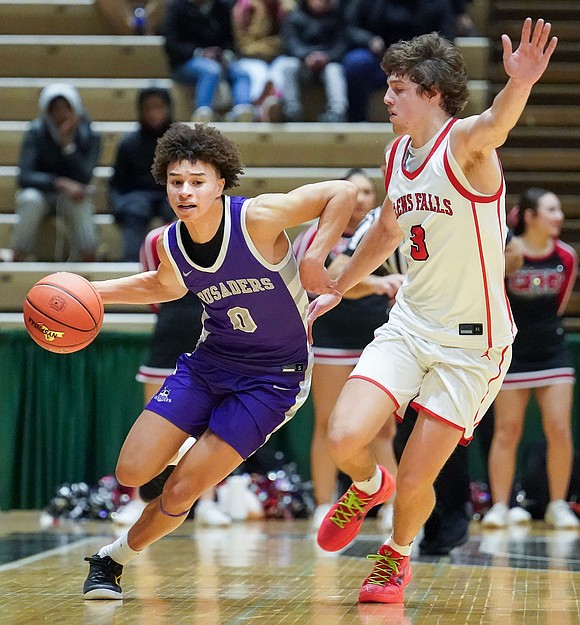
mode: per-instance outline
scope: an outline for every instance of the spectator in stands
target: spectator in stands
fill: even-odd
[[[64,240],[60,234],[65,232],[69,241],[69,260],[94,261],[96,256],[97,240],[93,218],[94,208],[92,179],[93,171],[99,160],[101,147],[100,137],[92,127],[79,94],[72,85],[61,83],[51,83],[42,90],[39,99],[40,116],[32,122],[24,137],[19,160],[18,190],[15,210],[19,218],[15,226],[12,241],[13,261],[24,261],[30,256],[34,249],[41,224],[44,218],[51,214],[57,214],[57,245],[55,251],[56,260],[64,254]]]
[[[281,121],[281,98],[283,91],[284,78],[282,69],[285,59],[282,55],[282,41],[280,35],[281,23],[287,12],[295,6],[293,0],[237,0],[232,12],[234,37],[237,51],[240,57],[239,66],[249,74],[251,82],[251,100],[254,105],[256,117],[259,121],[274,122]]]
[[[381,89],[386,90],[386,78],[380,64],[384,52],[389,45],[398,41],[410,39],[417,35],[436,31],[445,37],[452,39],[454,35],[455,14],[450,0],[439,0],[435,3],[431,0],[390,0],[386,2],[376,2],[376,0],[350,0],[346,5],[345,19],[349,23],[350,49],[345,55],[343,61],[344,71],[348,87],[349,121],[358,122],[368,121],[368,109],[370,96],[375,91]]]
[[[154,35],[159,34],[165,7],[165,0],[95,0],[96,7],[116,35]]]
[[[482,526],[493,528],[531,520],[529,512],[519,507],[509,508],[518,447],[522,434],[527,405],[533,388],[540,409],[547,446],[547,470],[550,500],[544,518],[549,525],[558,528],[577,528],[580,524],[566,502],[573,463],[573,449],[571,419],[575,377],[572,359],[565,342],[562,318],[577,276],[577,256],[573,248],[562,242],[559,237],[564,217],[558,196],[546,189],[530,188],[521,195],[514,217],[513,233],[523,248],[524,264],[506,279],[507,293],[518,330],[514,344],[512,362],[494,404],[495,424],[488,464],[493,505],[483,519]]]
[[[234,52],[234,43],[231,20],[231,4],[229,0],[171,0],[167,6],[164,26],[165,48],[168,57],[172,78],[177,82],[195,86],[195,109],[191,120],[199,122],[207,122],[215,119],[214,102],[220,81],[224,79],[230,84],[233,107],[226,117],[227,121],[252,121],[254,117],[254,110],[251,102],[249,74],[241,68]]]
[[[326,99],[326,111],[318,117],[318,121],[327,122],[339,122],[346,121],[348,103],[346,81],[341,63],[349,44],[348,26],[344,16],[343,4],[336,0],[299,0],[297,7],[287,15],[282,24],[281,32],[285,53],[290,57],[283,68],[284,76],[284,100],[283,109],[285,121],[303,121],[303,108],[301,90],[301,83],[323,83]]]
[[[139,127],[122,138],[118,147],[114,167],[114,172],[110,182],[110,203],[114,216],[122,231],[123,247],[122,261],[136,263],[139,259],[139,251],[153,218],[158,216],[164,224],[173,220],[173,212],[168,203],[165,190],[156,183],[151,172],[157,140],[163,135],[172,123],[172,102],[169,92],[165,89],[153,86],[140,90],[137,100],[137,111],[139,122]]]
[[[451,6],[454,17],[454,37],[471,37],[479,35],[472,17],[469,12],[469,5],[471,4],[471,0],[451,0]]]

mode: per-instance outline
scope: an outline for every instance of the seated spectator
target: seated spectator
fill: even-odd
[[[451,7],[454,17],[454,24],[455,28],[454,37],[471,37],[478,36],[478,32],[474,22],[469,12],[469,5],[471,4],[471,0],[451,0]]]
[[[95,5],[112,30],[115,35],[154,35],[159,34],[165,6],[165,0],[95,0]]]
[[[69,260],[89,262],[95,260],[97,244],[96,232],[93,217],[94,210],[92,176],[100,156],[101,144],[100,136],[94,131],[84,109],[80,95],[72,85],[53,82],[43,89],[39,98],[40,116],[32,122],[24,136],[20,154],[15,211],[19,218],[13,231],[12,245],[14,261],[26,261],[34,251],[39,230],[44,218],[52,214],[58,217],[57,234],[65,233],[69,244]],[[64,254],[64,239],[59,235],[55,251],[55,258],[60,261]]]
[[[368,107],[371,94],[378,89],[386,89],[386,76],[380,65],[383,54],[389,45],[398,41],[410,39],[417,35],[436,31],[448,38],[454,38],[454,11],[449,0],[439,0],[435,3],[430,0],[416,0],[412,2],[399,0],[390,0],[386,2],[376,2],[376,0],[351,0],[346,4],[345,19],[350,26],[348,32],[352,49],[344,55],[343,65],[348,87],[349,121],[360,122],[368,120]]]
[[[303,120],[303,107],[301,95],[301,83],[323,83],[326,99],[326,111],[318,117],[318,121],[327,122],[339,122],[346,121],[348,104],[346,80],[341,62],[348,49],[349,36],[342,7],[338,0],[300,0],[296,8],[287,15],[282,24],[281,32],[285,53],[289,56],[284,66],[284,101],[283,108],[285,120],[293,122]]]
[[[139,126],[136,130],[124,136],[118,146],[114,167],[114,172],[110,182],[110,204],[116,220],[122,231],[123,249],[122,260],[126,262],[137,262],[139,258],[139,251],[147,233],[152,219],[158,216],[165,224],[173,220],[173,213],[167,201],[165,190],[156,183],[151,172],[157,140],[162,136],[172,123],[172,102],[169,92],[165,89],[157,87],[148,87],[138,93],[137,106]]]
[[[281,22],[288,10],[294,6],[293,0],[237,0],[232,11],[232,25],[237,51],[240,57],[239,66],[250,75],[251,85],[251,100],[255,108],[256,117],[259,121],[274,122],[281,121],[281,98],[284,82],[283,69],[285,57],[281,56],[282,50],[282,41],[280,35]]]
[[[250,86],[250,77],[240,66],[235,54],[231,18],[231,3],[227,0],[172,0],[167,6],[164,26],[165,46],[173,80],[177,82],[195,86],[195,109],[191,120],[199,122],[207,122],[215,119],[214,100],[221,80],[225,79],[231,87],[233,107],[226,117],[227,121],[252,121],[254,117],[254,110],[251,103]]]

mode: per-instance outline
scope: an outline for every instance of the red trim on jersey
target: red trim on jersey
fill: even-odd
[[[387,394],[396,405],[395,411],[399,409],[400,405],[391,392],[387,388],[383,386],[375,380],[361,375],[352,375],[347,379],[359,379],[367,381],[371,383],[379,388]]]
[[[403,137],[399,137],[392,145],[390,151],[384,178],[385,190],[388,195],[388,188],[392,176],[394,165],[394,161],[397,149]]]
[[[506,346],[502,351],[501,355],[501,359],[498,365],[498,371],[496,375],[488,380],[487,385],[487,390],[480,402],[480,407],[474,417],[474,428],[477,427],[483,416],[479,419],[477,419],[480,411],[481,406],[487,397],[489,393],[489,388],[492,382],[498,379],[502,372],[502,367],[505,360],[505,355],[510,346]]]
[[[485,203],[490,203],[499,199],[503,192],[505,182],[502,168],[498,156],[498,162],[500,169],[501,179],[499,189],[491,196],[475,194],[465,188],[457,178],[453,171],[449,162],[447,150],[449,149],[449,145],[443,154],[444,163],[444,167],[447,175],[450,181],[457,191],[464,197],[472,202]]]
[[[488,283],[487,274],[481,239],[481,233],[477,216],[477,211],[474,202],[471,202],[472,214],[477,242],[481,269],[485,302],[488,344],[488,348],[492,348],[492,335],[493,337],[492,326],[490,298]]]
[[[450,426],[459,431],[463,431],[463,435],[458,443],[463,446],[467,446],[471,441],[474,437],[466,438],[465,435],[465,428],[448,420],[441,416],[434,413],[416,402],[411,402],[411,406],[418,412],[421,410],[427,414],[431,417],[445,424]]]
[[[404,156],[401,162],[401,170],[405,177],[413,181],[424,169],[430,159],[449,133],[452,127],[458,120],[453,118],[448,123],[447,127],[442,131],[425,160],[417,170],[410,172],[405,168],[404,161]],[[405,152],[408,148],[411,140],[410,136],[405,146]]]

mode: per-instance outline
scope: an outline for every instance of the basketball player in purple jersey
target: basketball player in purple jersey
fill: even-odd
[[[397,475],[393,534],[371,559],[376,563],[359,592],[360,603],[401,603],[412,576],[409,558],[413,541],[435,506],[434,480],[458,443],[466,444],[500,387],[511,360],[511,345],[516,331],[505,292],[504,244],[506,237],[505,186],[496,149],[503,144],[522,113],[533,85],[541,78],[558,41],[550,36],[550,23],[524,21],[520,45],[514,52],[508,35],[502,35],[504,68],[510,79],[487,110],[478,115],[456,120],[468,97],[466,69],[458,49],[435,32],[395,44],[387,50],[381,65],[387,76],[388,87],[384,98],[395,133],[401,135],[389,152],[385,180],[387,195],[380,218],[370,227],[347,266],[338,275],[337,289],[343,294],[383,262],[403,239],[401,250],[409,266],[387,323],[377,330],[342,391],[330,419],[328,438],[330,452],[339,467],[353,478],[353,485],[328,513],[317,534],[321,548],[337,552],[354,539],[369,508],[385,501],[394,490],[394,479],[376,463],[370,443],[393,412],[401,418],[410,402],[419,415],[401,458]],[[310,321],[336,305],[341,296],[325,293],[311,304]]]
[[[123,485],[137,487],[149,481],[164,469],[190,435],[197,439],[165,483],[162,494],[148,504],[138,521],[123,536],[88,559],[91,567],[83,589],[85,599],[122,599],[122,590],[119,582],[123,567],[146,547],[180,526],[200,494],[221,481],[269,439],[270,435],[292,417],[309,394],[311,363],[307,329],[308,300],[305,289],[319,293],[335,293],[334,284],[324,266],[325,259],[345,228],[356,202],[357,188],[349,181],[335,181],[306,185],[285,194],[267,194],[252,198],[224,196],[224,190],[235,186],[243,168],[236,146],[215,128],[205,125],[174,124],[158,142],[152,171],[157,182],[166,185],[169,202],[178,219],[168,227],[158,245],[159,269],[117,279],[94,283],[105,303],[148,304],[180,299],[189,289],[203,302],[202,333],[195,351],[181,355],[175,370],[135,422],[122,447],[115,472]],[[298,269],[285,229],[320,217],[319,231]]]

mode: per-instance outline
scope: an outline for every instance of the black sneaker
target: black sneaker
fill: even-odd
[[[84,598],[89,600],[98,599],[123,599],[122,589],[120,585],[120,580],[124,567],[113,560],[108,556],[102,557],[95,555],[83,559],[90,563],[90,568],[89,573],[83,587]]]

